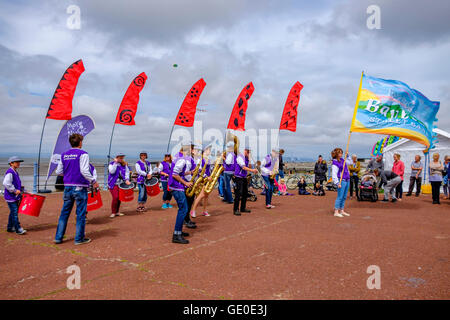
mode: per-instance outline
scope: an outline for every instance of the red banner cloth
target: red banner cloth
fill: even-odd
[[[248,101],[252,95],[254,91],[254,87],[251,81],[250,83],[245,86],[239,95],[236,101],[231,114],[227,128],[227,129],[231,129],[241,131],[245,131],[245,120],[246,112],[248,105]]]
[[[300,98],[300,93],[303,87],[301,83],[297,81],[291,89],[286,101],[283,113],[280,124],[280,130],[289,130],[295,133],[297,124],[297,116],[298,106]]]
[[[176,118],[174,124],[187,127],[192,127],[194,123],[197,106],[200,96],[203,90],[206,85],[206,83],[203,78],[202,78],[195,83],[187,94],[180,108]]]
[[[62,120],[70,120],[72,117],[72,102],[73,98],[77,85],[80,76],[85,70],[82,60],[80,59],[69,66],[63,75],[56,89],[51,101],[46,117],[47,119]]]
[[[139,95],[141,91],[145,85],[147,78],[146,74],[143,72],[136,77],[131,83],[128,88],[124,96],[117,113],[115,123],[125,125],[135,125],[134,117],[137,111],[140,96]]]

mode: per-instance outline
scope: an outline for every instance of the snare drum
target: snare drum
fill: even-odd
[[[129,185],[128,185],[124,182],[120,184],[119,185],[119,200],[122,202],[129,202],[133,200],[134,198],[134,191],[135,185],[133,182]]]
[[[158,178],[153,176],[151,179],[147,179],[144,183],[145,187],[146,187],[146,191],[149,196],[155,196],[159,194],[160,192],[159,182]]]
[[[45,200],[45,197],[40,195],[28,193],[23,193],[21,201],[19,207],[18,213],[36,217],[39,217],[40,212],[42,207]]]

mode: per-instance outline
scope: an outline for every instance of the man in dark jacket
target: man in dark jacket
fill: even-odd
[[[321,186],[322,184],[324,183],[322,182],[327,180],[327,173],[328,169],[325,159],[324,161],[321,155],[319,155],[318,160],[315,164],[314,172],[315,176],[315,183],[319,182]]]

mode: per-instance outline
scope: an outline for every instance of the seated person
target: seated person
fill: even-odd
[[[293,195],[289,193],[287,191],[287,186],[285,182],[285,179],[282,178],[278,184],[279,195]]]
[[[361,184],[362,186],[367,188],[372,187],[373,187],[373,181],[370,176],[366,176],[361,182]]]
[[[325,196],[325,192],[323,186],[318,182],[317,182],[314,187],[314,190],[313,195],[318,196]]]
[[[298,190],[299,195],[310,195],[310,193],[306,190],[307,186],[307,185],[304,178],[302,177],[298,183],[297,185],[299,190],[299,192]]]

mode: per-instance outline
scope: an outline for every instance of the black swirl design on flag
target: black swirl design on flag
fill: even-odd
[[[133,81],[136,86],[140,86],[139,87],[144,85],[145,83],[145,78],[141,76],[137,76],[134,80],[135,81]]]
[[[131,123],[133,119],[133,114],[132,110],[128,109],[125,109],[120,112],[119,117],[120,122],[125,123]]]

